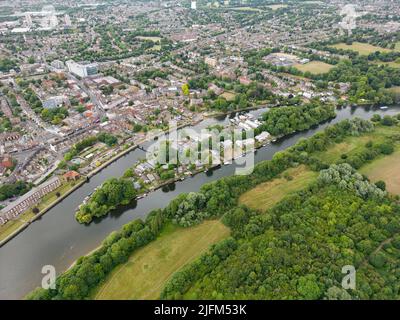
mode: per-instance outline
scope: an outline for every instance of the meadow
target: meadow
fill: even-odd
[[[247,206],[250,208],[262,211],[267,210],[280,201],[287,195],[293,192],[300,190],[305,187],[317,177],[317,173],[310,171],[303,165],[296,168],[291,168],[282,173],[280,177],[261,184],[243,194],[239,199],[239,203]]]
[[[167,281],[173,273],[177,271],[186,264],[192,261],[203,253],[213,244],[229,236],[230,233],[229,228],[224,225],[218,220],[210,220],[193,227],[187,228],[183,228],[170,224],[166,226],[158,238],[154,241],[132,254],[128,261],[115,269],[106,280],[94,294],[94,298],[100,300],[133,299],[158,299],[161,291]]]
[[[305,64],[297,64],[296,63],[295,68],[303,72],[309,72],[313,74],[321,74],[329,72],[334,66],[321,61],[313,61]]]
[[[341,43],[330,46],[337,49],[350,50],[355,51],[359,53],[361,55],[368,55],[370,54],[378,51],[383,52],[391,52],[392,50],[380,47],[375,46],[367,43],[354,42],[352,45],[348,45],[344,43]]]

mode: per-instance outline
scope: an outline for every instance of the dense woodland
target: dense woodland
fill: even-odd
[[[342,165],[329,169],[341,181],[337,184],[335,179],[329,180],[324,175],[329,173],[322,172],[318,183],[285,199],[276,206],[262,215],[255,215],[241,208],[233,209],[224,215],[224,219],[235,232],[233,242],[237,249],[232,252],[224,251],[229,257],[221,256],[214,250],[177,274],[170,280],[162,294],[161,298],[220,299],[398,299],[400,287],[397,280],[400,274],[399,266],[396,262],[400,254],[400,206],[384,196],[384,192],[356,175],[349,165]],[[341,288],[342,275],[341,270],[344,265],[355,265],[357,272],[357,290],[345,290]],[[370,190],[362,196],[358,195],[355,188],[348,187],[349,183],[359,182],[361,190]],[[383,250],[376,252],[376,248],[387,239],[392,239]]]
[[[198,193],[182,194],[164,209],[152,211],[144,221],[136,220],[126,225],[119,231],[109,235],[98,250],[86,257],[81,257],[72,268],[57,278],[56,290],[37,289],[29,295],[28,299],[82,299],[90,297],[91,293],[118,264],[125,263],[134,250],[154,240],[168,221],[187,227],[208,218],[223,217],[223,222],[232,228],[232,237],[216,245],[208,252],[176,274],[168,283],[162,294],[162,298],[254,298],[258,299],[279,298],[329,299],[360,298],[399,298],[399,287],[395,280],[399,275],[397,260],[400,240],[397,234],[400,230],[399,207],[379,186],[372,185],[347,164],[329,167],[311,155],[317,151],[323,151],[332,144],[341,142],[346,136],[357,136],[374,130],[373,122],[357,119],[341,121],[310,138],[300,140],[296,145],[274,155],[272,160],[259,163],[251,175],[227,177],[204,185]],[[287,169],[302,163],[317,171],[323,170],[317,183],[285,199],[265,214],[237,206],[238,197],[244,192],[263,182],[271,180]],[[342,275],[340,269],[345,263],[359,266],[359,288],[357,292],[345,292],[338,287]],[[373,251],[386,239],[385,253]]]
[[[296,106],[272,109],[264,114],[262,118],[264,122],[263,125],[258,128],[256,133],[266,131],[276,136],[286,135],[298,131],[306,130],[313,126],[336,116],[334,106],[321,105],[320,102],[314,102],[296,107]]]

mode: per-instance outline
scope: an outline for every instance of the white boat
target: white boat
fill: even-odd
[[[386,110],[390,107],[386,106],[383,106],[379,108],[382,110]]]

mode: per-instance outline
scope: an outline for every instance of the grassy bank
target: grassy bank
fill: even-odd
[[[128,262],[116,268],[109,276],[104,283],[92,296],[96,299],[157,299],[164,285],[171,275],[186,264],[192,261],[208,249],[210,245],[228,237],[229,233],[229,229],[216,219],[212,221],[205,221],[199,225],[189,228],[181,228],[171,224],[167,226],[156,240],[132,254]]]

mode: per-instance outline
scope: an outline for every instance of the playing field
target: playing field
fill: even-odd
[[[271,8],[274,12],[275,11],[282,8],[286,8],[289,6],[286,4],[277,4],[273,5],[268,5],[267,7]]]
[[[263,12],[263,10],[258,8],[252,7],[233,7],[229,8],[230,10],[239,11],[246,11],[259,12]]]
[[[375,182],[381,180],[385,181],[386,185],[388,191],[394,194],[400,194],[400,149],[391,155],[386,156],[364,166],[360,171],[363,174],[367,175],[372,182]]]
[[[358,52],[361,55],[368,55],[375,52],[379,51],[382,52],[391,52],[392,50],[375,46],[372,45],[367,43],[354,42],[352,45],[348,45],[344,43],[341,43],[330,46],[339,49],[350,50]]]
[[[213,244],[229,236],[230,230],[218,220],[206,221],[197,226],[189,228],[180,228],[169,224],[157,239],[146,246],[133,253],[128,262],[118,267],[114,270],[95,294],[95,299],[158,299],[161,291],[169,277],[183,266],[192,261],[208,249],[212,243]]]
[[[321,74],[329,72],[334,66],[320,61],[314,61],[304,64],[296,64],[294,67],[303,72],[309,72],[313,74]]]
[[[281,175],[282,177],[261,184],[245,193],[240,197],[239,202],[253,209],[264,211],[270,208],[281,200],[290,193],[300,190],[305,187],[317,177],[317,173],[310,171],[303,165],[296,168],[292,168],[287,170]]]
[[[142,40],[146,40],[154,42],[159,42],[161,41],[161,37],[159,37],[153,36],[155,37],[149,36],[138,36],[135,38]]]

